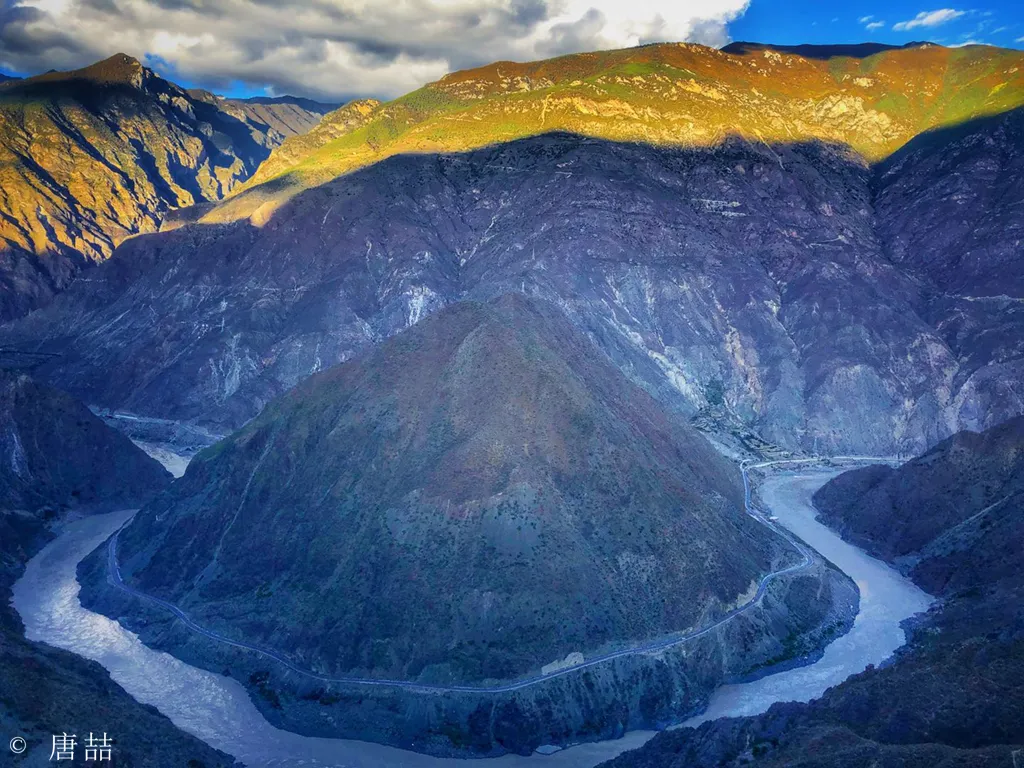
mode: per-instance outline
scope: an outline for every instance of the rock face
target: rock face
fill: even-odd
[[[879,227],[887,257],[903,271],[916,276],[922,289],[919,313],[937,330],[943,344],[958,361],[945,384],[953,407],[945,418],[950,434],[961,428],[984,430],[1024,411],[1024,259],[1020,248],[1024,191],[1018,181],[1024,169],[1024,110],[1020,109],[918,137],[876,169],[875,185]]]
[[[1024,715],[1024,510],[1024,420],[1016,419],[979,434],[961,433],[897,469],[876,467],[844,473],[819,490],[815,500],[823,515],[856,543],[866,545],[910,574],[914,581],[943,599],[913,630],[910,643],[890,665],[854,676],[810,704],[779,704],[763,716],[722,720],[659,735],[642,748],[605,764],[609,768],[706,768],[755,764],[772,768],[795,765],[826,768],[872,765],[929,766],[994,766],[1010,764],[1024,746],[1020,724]]]
[[[0,331],[0,344],[62,354],[39,372],[94,404],[161,417],[194,420],[221,431],[239,426],[299,380],[373,345],[449,303],[518,291],[556,302],[628,376],[673,410],[689,415],[710,412],[727,424],[743,424],[786,448],[877,455],[919,451],[963,427],[980,428],[1024,410],[1019,383],[1024,380],[1024,313],[1017,298],[985,297],[981,288],[968,298],[936,284],[918,263],[929,251],[927,229],[896,263],[889,255],[914,229],[902,212],[919,195],[939,195],[944,188],[914,148],[879,170],[841,148],[825,144],[769,145],[732,139],[713,149],[668,149],[553,134],[461,154],[397,156],[296,196],[259,229],[246,222],[192,227],[126,242],[116,257],[42,313]],[[1016,133],[990,134],[991,122],[943,143],[951,152],[966,141],[999,158],[1015,151]],[[1012,197],[988,201],[995,216],[1013,216]],[[933,203],[965,209],[952,188]],[[999,183],[1012,184],[1013,166],[999,167]]]
[[[164,80],[132,58],[121,54],[84,69],[5,82],[0,89],[0,228],[0,321],[16,317],[44,304],[67,285],[83,267],[107,258],[118,243],[130,235],[154,231],[169,209],[218,200],[247,178],[283,139],[306,129],[331,106],[284,101],[271,104],[227,101],[204,92],[188,92]]]
[[[6,512],[55,515],[59,510],[71,507],[128,507],[148,498],[168,484],[170,476],[158,463],[147,456],[124,436],[108,427],[79,402],[63,393],[37,383],[24,375],[0,370],[0,508]]]
[[[492,686],[675,632],[704,626],[754,597],[763,575],[800,560],[797,552],[745,514],[739,472],[694,431],[629,382],[551,305],[509,294],[486,304],[466,302],[447,307],[361,357],[313,377],[271,404],[246,428],[194,457],[184,477],[139,513],[117,542],[121,574],[132,587],[176,604],[208,631],[284,653],[295,665],[323,676],[396,679],[441,685]],[[718,682],[817,649],[823,638],[843,630],[855,613],[856,588],[822,563],[778,581],[749,610],[685,647],[631,656],[518,690],[436,693],[327,682],[217,643],[172,621],[172,616],[108,585],[106,549],[87,560],[82,572],[85,603],[129,622],[147,641],[209,668],[226,669],[248,684],[272,721],[303,732],[378,740],[440,753],[526,751],[553,740],[591,738],[669,719],[696,708]]]

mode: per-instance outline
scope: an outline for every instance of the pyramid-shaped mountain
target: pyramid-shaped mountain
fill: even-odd
[[[317,375],[274,402],[246,428],[196,457],[183,479],[143,510],[119,538],[122,575],[134,587],[178,604],[196,621],[223,635],[277,649],[323,673],[454,681],[509,679],[566,656],[699,625],[739,600],[770,568],[780,543],[744,513],[740,473],[699,435],[626,379],[553,305],[509,294],[486,304],[466,302],[449,306],[359,358]]]

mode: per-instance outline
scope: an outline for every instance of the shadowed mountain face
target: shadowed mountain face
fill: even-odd
[[[554,307],[515,295],[486,304],[460,303],[447,308],[365,355],[312,378],[272,404],[246,428],[195,458],[182,481],[143,510],[119,540],[125,579],[144,591],[175,601],[202,624],[247,641],[281,649],[322,673],[455,681],[511,678],[577,652],[691,627],[750,592],[783,547],[743,512],[739,473],[702,438],[629,383]]]
[[[119,55],[84,69],[5,82],[0,94],[0,321],[16,317],[44,304],[65,287],[83,267],[106,258],[118,242],[131,235],[156,230],[168,209],[218,200],[253,173],[272,148],[288,136],[306,129],[331,107],[322,104],[315,110],[286,101],[267,105],[227,101],[204,92],[188,92],[164,80],[128,56]]]
[[[83,405],[66,394],[37,383],[27,376],[0,370],[0,510],[33,513],[48,511],[51,515],[67,507],[102,505],[108,508],[136,504],[167,485],[171,476],[155,461],[147,456],[124,436],[106,426]]]
[[[897,470],[881,466],[845,473],[822,488],[814,498],[825,520],[850,540],[889,561],[899,563],[923,588],[938,594],[976,587],[978,583],[993,583],[1010,576],[1020,568],[1020,546],[1024,538],[1024,417],[1015,418],[981,434],[966,432],[955,435]]]
[[[256,97],[244,99],[220,99],[221,103],[242,110],[249,122],[256,124],[262,123],[285,139],[302,135],[316,127],[319,123],[322,117],[338,109],[340,104],[326,104],[308,99],[285,96],[283,97]]]
[[[246,223],[194,227],[133,240],[53,306],[1,331],[0,343],[63,354],[38,371],[95,404],[231,428],[240,426],[274,397],[312,373],[345,359],[452,302],[520,291],[556,302],[626,374],[674,411],[715,413],[729,423],[744,423],[780,445],[820,452],[858,451],[879,455],[923,449],[961,426],[981,428],[1022,411],[1021,313],[946,293],[924,270],[929,232],[892,224],[920,194],[965,211],[977,205],[942,188],[911,152],[880,174],[844,149],[821,144],[771,146],[734,139],[707,150],[662,149],[553,134],[461,154],[400,156],[349,175],[294,198],[260,229]],[[974,127],[993,157],[1012,152],[1013,134],[987,135],[988,123]],[[888,254],[909,235],[921,242],[895,265]],[[995,217],[1014,199],[988,200]],[[1010,166],[993,174],[1009,185]]]
[[[759,717],[726,719],[659,735],[642,748],[604,765],[610,768],[730,768],[752,764],[773,768],[797,765],[812,768],[858,768],[865,765],[905,766],[909,768],[1011,766],[1024,749],[1024,516],[1024,419],[1018,418],[981,433],[960,433],[897,469],[881,466],[845,472],[822,488],[814,498],[824,518],[860,546],[865,546],[909,574],[916,583],[941,598],[941,603],[912,628],[909,647],[900,652],[892,664],[854,676],[810,704],[779,704]]]
[[[1024,299],[1024,256],[1019,245],[1024,233],[1024,220],[1019,212],[1024,204],[1024,186],[1018,182],[1024,174],[1024,110],[1017,110],[947,129],[930,132],[913,140],[878,168],[878,209],[889,256],[898,264],[916,269],[944,292],[967,299],[986,297]]]
[[[878,169],[876,180],[879,236],[884,240],[886,256],[901,269],[917,276],[926,290],[920,316],[936,328],[943,343],[960,362],[949,381],[961,404],[962,426],[981,430],[1024,411],[1024,259],[1021,248],[1024,187],[1019,181],[1024,173],[1024,110],[1014,110],[1006,114],[923,135],[906,146]]]
[[[721,48],[721,52],[738,55],[764,55],[766,50],[795,55],[803,58],[826,60],[844,58],[865,59],[879,54],[916,48],[939,47],[927,42],[912,42],[901,46],[873,43],[818,45],[811,44],[793,45],[771,45],[753,42],[736,41]]]

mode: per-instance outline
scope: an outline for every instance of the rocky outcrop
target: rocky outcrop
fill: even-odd
[[[323,677],[386,678],[431,685],[492,687],[503,681],[532,678],[556,660],[593,657],[706,625],[754,599],[766,574],[801,561],[801,555],[746,514],[738,471],[695,432],[630,383],[554,307],[513,294],[487,304],[461,303],[446,308],[363,356],[312,378],[273,403],[246,428],[195,457],[183,479],[138,514],[116,542],[121,575],[133,588],[176,604],[203,628],[258,647],[280,649],[297,666],[318,674],[320,679],[238,653],[147,609],[105,582],[106,551],[93,555],[85,600],[142,627],[147,640],[207,666],[230,667],[262,692],[276,721],[304,731],[369,738],[436,750],[529,750],[552,738],[594,737],[670,718],[697,706],[719,681],[813,650],[821,637],[841,631],[855,612],[855,588],[824,565],[783,580],[746,614],[689,645],[623,659],[514,691],[433,693],[324,683]]]
[[[164,80],[132,58],[121,54],[84,69],[4,82],[0,94],[0,321],[16,317],[44,304],[72,281],[82,268],[107,258],[119,242],[132,235],[156,230],[167,210],[218,200],[244,181],[285,137],[305,129],[330,107],[287,102],[260,104],[224,100],[204,92],[188,92]]]

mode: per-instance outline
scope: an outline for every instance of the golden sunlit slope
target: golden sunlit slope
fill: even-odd
[[[128,55],[120,54],[79,70],[6,81],[0,87],[0,321],[16,317],[44,304],[65,287],[85,265],[104,260],[125,237],[156,230],[169,210],[218,200],[250,176],[280,141],[313,125],[330,106],[294,99],[231,101],[203,91],[187,91],[163,79]]]
[[[307,142],[307,152],[292,153],[285,163],[271,158],[257,176],[205,217],[210,222],[252,217],[258,224],[294,193],[397,153],[457,151],[558,130],[616,140],[668,145],[709,146],[731,133],[767,143],[821,140],[846,144],[871,162],[882,159],[924,130],[1010,109],[1024,103],[1024,52],[983,46],[947,48],[931,44],[885,50],[866,57],[820,55],[813,47],[801,48],[801,55],[754,45],[733,46],[731,53],[692,44],[662,44],[622,50],[572,55],[531,63],[501,62],[452,74],[350,121],[349,129],[326,143]]]
[[[327,144],[367,123],[380,102],[373,99],[352,101],[324,116],[317,125],[306,133],[292,136],[285,140],[261,165],[250,181],[250,186],[254,186],[281,175]]]

